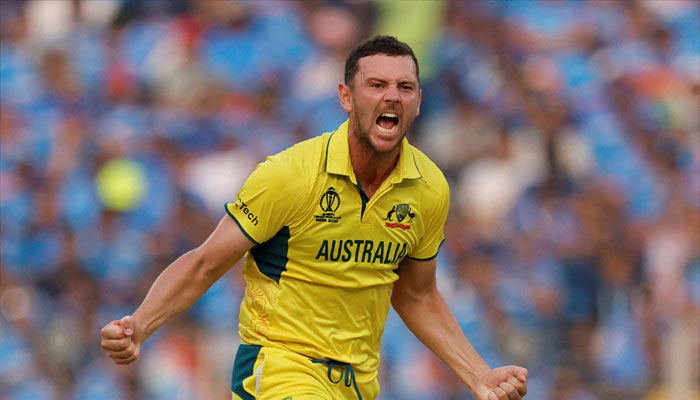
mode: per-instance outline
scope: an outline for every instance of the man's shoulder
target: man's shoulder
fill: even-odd
[[[295,144],[286,150],[291,150],[293,149],[298,152],[314,153],[318,152],[323,148],[323,144],[332,133],[333,132],[326,132],[299,142]]]
[[[278,153],[268,157],[266,161],[284,164],[290,168],[297,167],[307,171],[317,168],[320,163],[321,156],[323,149],[323,143],[327,140],[328,132],[320,135],[301,141]]]
[[[412,156],[421,176],[422,180],[435,190],[439,192],[443,192],[449,190],[447,181],[442,171],[431,159],[415,146],[409,144],[412,152]]]

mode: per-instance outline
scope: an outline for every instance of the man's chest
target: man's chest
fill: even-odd
[[[290,249],[295,254],[320,265],[327,263],[371,264],[376,268],[396,268],[396,264],[417,245],[423,234],[423,212],[415,188],[407,184],[384,185],[369,199],[363,194],[362,190],[345,176],[330,175],[317,183],[305,207],[291,227]]]

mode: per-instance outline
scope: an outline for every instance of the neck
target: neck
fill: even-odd
[[[359,140],[353,131],[349,129],[349,149],[351,162],[355,176],[362,187],[366,195],[370,198],[376,192],[384,181],[391,173],[398,161],[400,155],[401,145],[397,146],[397,148],[387,153],[379,153],[374,150],[369,143]]]

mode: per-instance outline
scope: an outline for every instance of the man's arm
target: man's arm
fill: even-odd
[[[478,400],[506,400],[521,399],[527,391],[526,380],[528,371],[522,367],[510,366],[490,369],[463,334],[457,322],[437,288],[435,279],[436,259],[425,261],[417,261],[407,257],[401,262],[399,270],[399,279],[394,285],[391,301],[392,305],[409,329],[434,353],[454,371],[473,393]]]
[[[224,216],[214,231],[202,245],[182,255],[168,266],[156,279],[142,303],[133,315],[109,323],[101,331],[103,348],[117,364],[128,364],[139,358],[140,346],[153,332],[170,319],[191,307],[198,299],[255,244],[245,236],[232,217]]]

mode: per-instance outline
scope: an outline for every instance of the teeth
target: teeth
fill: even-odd
[[[390,134],[395,132],[398,126],[399,125],[396,125],[392,128],[391,129],[387,129],[382,127],[378,124],[375,124],[376,128],[381,132],[386,134]]]
[[[397,114],[393,113],[388,113],[388,112],[380,115],[380,117],[392,118],[397,120],[397,123],[390,129],[388,129],[384,128],[377,123],[376,126],[379,132],[386,134],[392,134],[397,130],[398,126],[398,118]]]

